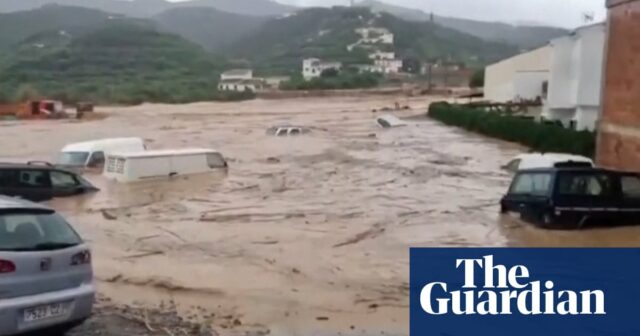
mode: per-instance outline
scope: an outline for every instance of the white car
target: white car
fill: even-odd
[[[286,126],[278,126],[270,128],[267,132],[267,134],[274,135],[278,137],[289,136],[296,136],[309,133],[312,131],[309,129],[304,127],[294,126],[288,126],[284,125]]]
[[[589,158],[582,156],[568,154],[550,153],[531,153],[527,154],[522,154],[517,156],[504,166],[503,169],[513,172],[524,169],[545,168],[554,168],[563,165],[567,165],[585,167],[594,167],[594,162]]]

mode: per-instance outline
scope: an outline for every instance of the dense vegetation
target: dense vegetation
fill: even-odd
[[[460,127],[489,136],[526,145],[537,151],[546,152],[561,152],[593,157],[595,152],[595,133],[587,131],[577,131],[565,128],[559,125],[544,124],[514,116],[502,115],[478,109],[444,103],[435,103],[430,106],[428,116],[446,124]]]
[[[283,90],[325,90],[348,89],[353,89],[370,88],[378,86],[382,76],[378,74],[367,73],[359,74],[355,72],[344,71],[339,73],[330,73],[329,71],[325,71],[321,77],[306,81],[302,78],[298,76],[291,79],[290,81],[282,83],[280,88]]]
[[[216,98],[216,86],[223,62],[206,53],[199,47],[176,36],[161,33],[140,25],[126,24],[120,23],[116,25],[111,25],[71,40],[69,43],[29,53],[30,43],[22,47],[27,49],[0,71],[0,91],[11,97],[15,97],[19,91],[27,87],[45,96],[65,101],[88,100],[113,103],[138,103],[146,101],[178,103]]]

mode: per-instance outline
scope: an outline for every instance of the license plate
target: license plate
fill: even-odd
[[[54,304],[45,305],[31,308],[24,309],[24,322],[32,322],[61,316],[66,313],[66,309],[64,303],[58,303]]]

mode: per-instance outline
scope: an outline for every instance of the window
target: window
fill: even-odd
[[[559,193],[563,195],[590,196],[609,196],[613,195],[613,184],[611,180],[611,177],[605,174],[568,174],[559,176]]]
[[[18,178],[18,172],[15,170],[0,170],[0,187],[6,187],[15,186],[17,182]]]
[[[301,134],[301,130],[297,128],[292,128],[294,129],[290,129],[289,134],[290,135],[297,135]]]
[[[90,153],[84,152],[64,152],[60,154],[58,159],[58,163],[63,165],[72,166],[84,166],[86,163]]]
[[[640,198],[640,177],[636,176],[623,176],[621,179],[622,191],[624,196],[634,198]]]
[[[210,153],[206,155],[207,159],[207,163],[210,168],[222,168],[226,167],[226,162],[223,157],[219,154],[215,153]]]
[[[88,163],[88,167],[98,167],[104,165],[105,161],[105,156],[104,152],[100,151],[93,153]]]
[[[512,194],[523,194],[539,196],[543,196],[548,195],[550,189],[551,179],[551,174],[538,173],[536,174],[522,174],[516,177],[510,192]]]
[[[45,188],[49,186],[49,182],[45,171],[33,170],[22,170],[19,174],[19,180],[18,184],[20,187],[35,188]]]
[[[73,175],[68,173],[56,171],[51,171],[50,173],[51,183],[53,187],[60,188],[64,188],[75,187],[79,185],[79,184]]]
[[[44,244],[65,244],[70,246],[80,244],[81,240],[79,237],[62,217],[54,213],[28,213],[12,213],[0,215],[0,251],[5,251],[31,249],[37,249],[36,246]]]

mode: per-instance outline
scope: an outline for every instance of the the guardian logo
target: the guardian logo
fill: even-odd
[[[428,315],[510,315],[514,314],[531,315],[606,315],[605,308],[605,293],[601,290],[583,290],[578,292],[570,290],[556,289],[553,281],[530,281],[529,269],[523,265],[519,265],[509,268],[503,265],[495,265],[493,255],[489,255],[479,259],[457,259],[455,268],[464,273],[464,284],[460,290],[451,290],[448,284],[444,282],[433,282],[426,285],[420,290],[420,306]]]

